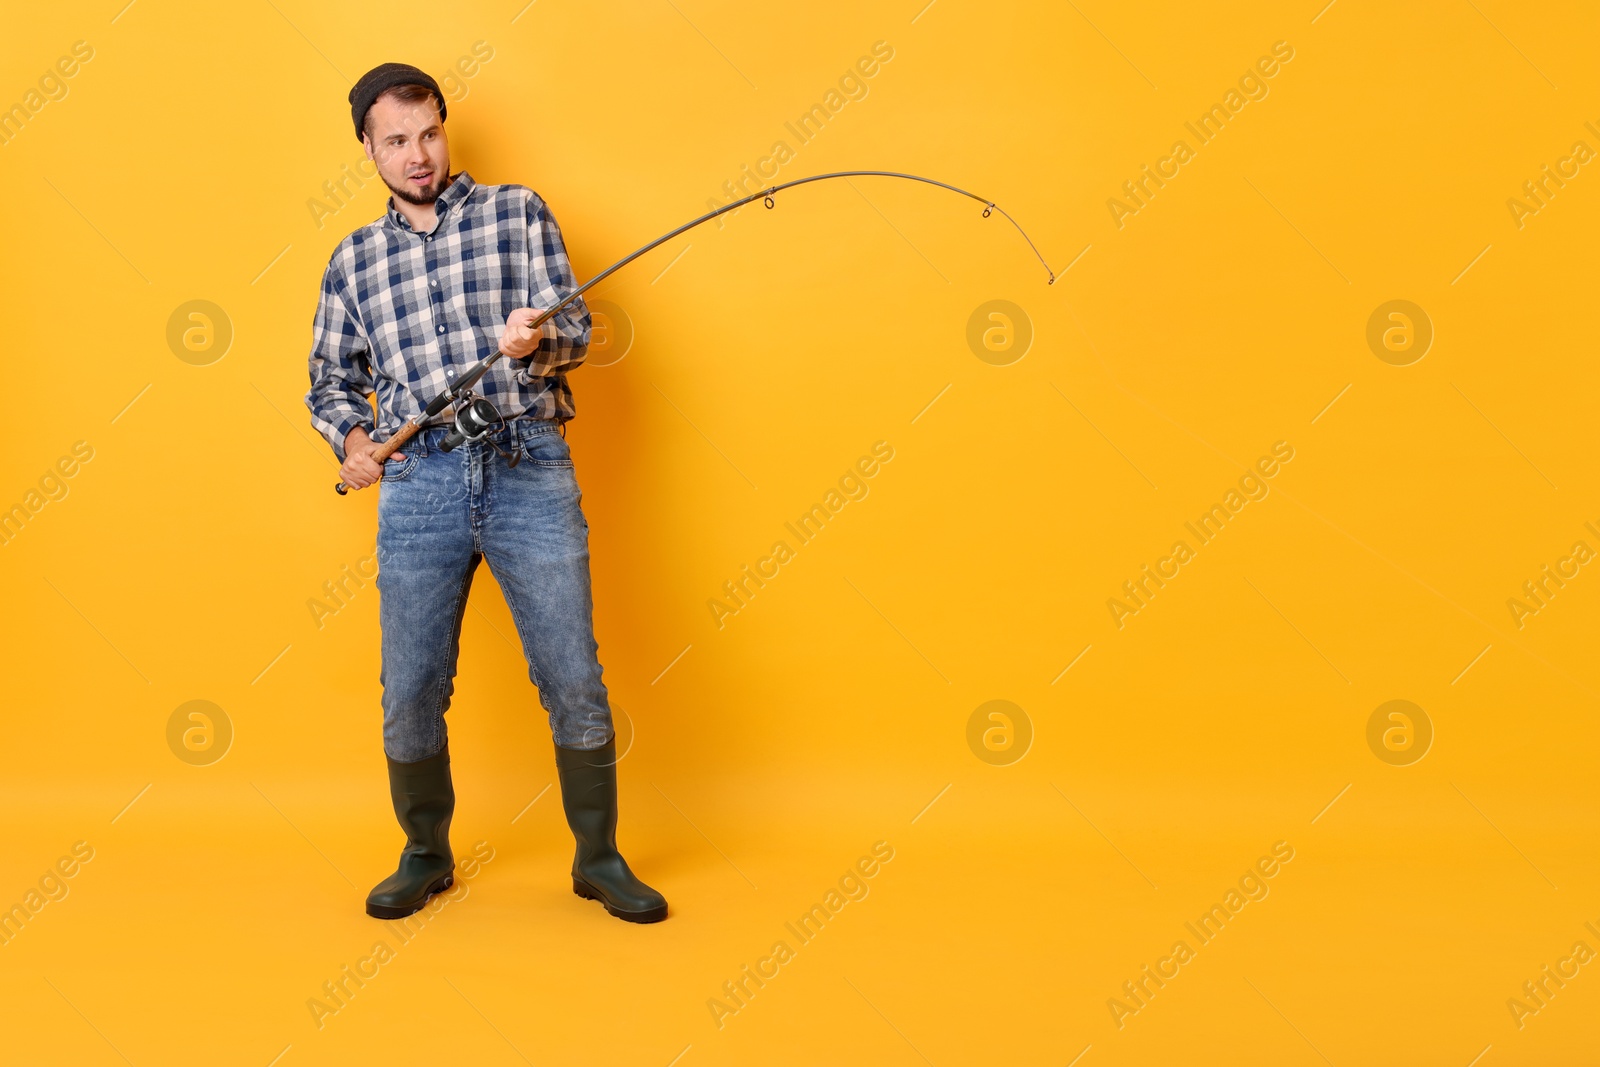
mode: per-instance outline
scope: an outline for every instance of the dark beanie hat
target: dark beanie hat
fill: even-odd
[[[446,117],[447,105],[436,81],[423,71],[411,65],[398,63],[386,63],[372,69],[362,76],[348,94],[357,140],[363,140],[363,128],[367,112],[383,91],[403,85],[420,85],[429,88],[438,100],[441,121]]]

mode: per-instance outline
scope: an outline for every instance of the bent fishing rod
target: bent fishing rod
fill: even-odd
[[[677,236],[726,213],[762,198],[767,209],[775,208],[774,195],[784,189],[822,180],[860,176],[879,176],[923,182],[963,195],[984,204],[983,218],[996,211],[1014,226],[1046,269],[1052,286],[1057,276],[1022,227],[996,203],[964,189],[934,179],[906,173],[870,170],[854,170],[813,175],[774,185],[714,209],[653,240],[614,263],[541,313],[524,328],[535,332],[553,316],[592,287],[641,256]],[[370,454],[380,464],[422,429],[424,423],[452,405],[470,398],[472,388],[504,354],[499,348],[453,380],[449,388],[434,398]],[[455,430],[440,447],[448,450],[486,435],[499,419],[486,399],[477,397],[458,410]],[[342,480],[334,488],[342,496],[349,489]]]

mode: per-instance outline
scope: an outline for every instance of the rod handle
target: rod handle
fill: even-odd
[[[388,457],[419,432],[421,425],[417,419],[412,419],[403,424],[397,432],[380,444],[372,453],[372,458],[381,465]],[[342,480],[334,486],[336,492],[342,496],[347,495],[350,487]]]

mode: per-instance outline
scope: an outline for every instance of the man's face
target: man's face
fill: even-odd
[[[417,103],[406,103],[386,94],[375,102],[368,113],[365,143],[368,156],[374,160],[381,178],[397,197],[416,205],[431,204],[450,182],[448,140],[435,103],[431,98]]]

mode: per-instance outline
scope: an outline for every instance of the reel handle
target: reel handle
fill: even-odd
[[[407,441],[417,434],[421,427],[420,418],[413,418],[404,423],[398,431],[385,441],[379,444],[372,454],[373,459],[381,464]],[[334,487],[336,492],[342,496],[347,495],[349,487],[341,480]]]

